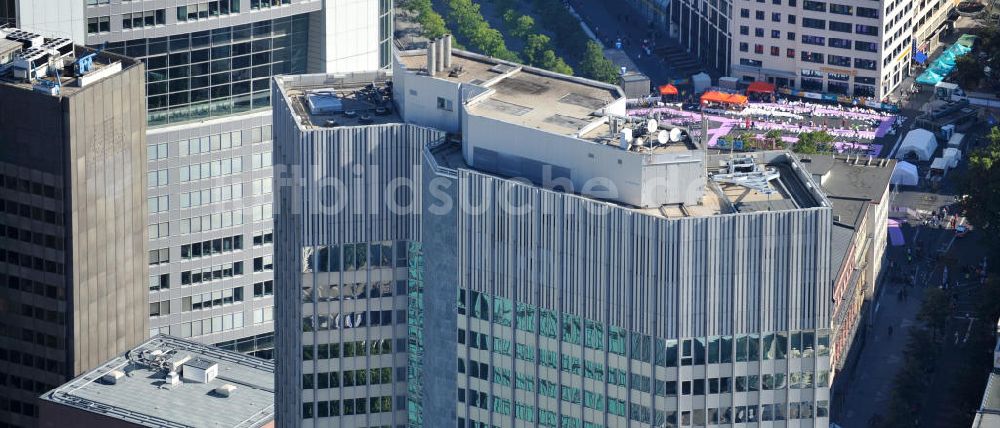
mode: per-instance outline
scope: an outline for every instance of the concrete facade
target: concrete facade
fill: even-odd
[[[49,1],[17,0],[17,20],[26,28],[64,36],[141,60],[146,63],[149,159],[148,193],[157,206],[147,216],[150,232],[149,303],[158,309],[150,312],[150,336],[163,332],[269,358],[273,347],[273,312],[272,243],[270,78],[275,75],[385,67],[388,63],[392,25],[391,0],[235,0],[191,2],[165,1],[75,0],[68,6]]]
[[[697,219],[665,220],[464,170],[458,173],[459,200],[488,202],[479,215],[459,214],[458,223],[426,227],[424,231],[457,228],[457,254],[459,358],[457,417],[462,420],[501,426],[560,424],[574,426],[681,426],[686,422],[729,423],[786,419],[795,426],[825,426],[829,399],[827,346],[814,344],[829,341],[824,325],[830,313],[827,259],[829,210],[817,209],[797,212],[737,215]],[[529,215],[504,215],[497,196],[506,193],[531,207]],[[424,412],[424,425],[446,423],[434,413]],[[447,369],[435,359],[423,373],[437,373]],[[493,397],[487,404],[471,398],[475,394]],[[424,253],[431,258],[437,249],[424,246]],[[750,341],[749,356],[739,349]],[[803,347],[800,337],[806,337],[810,348]],[[755,344],[762,337],[761,355]],[[786,339],[793,345],[786,355]]]
[[[898,86],[909,73],[912,28],[914,16],[912,3],[886,1],[867,4],[838,4],[833,2],[804,0],[782,0],[780,4],[745,2],[734,5],[733,20],[732,75],[747,81],[767,81],[782,86],[814,92],[824,92],[882,99]]]
[[[397,119],[370,126],[315,127],[301,122],[295,112],[302,108],[292,91],[308,87],[345,90],[384,80],[385,76],[376,73],[341,76],[327,81],[327,75],[277,77],[274,92],[276,165],[283,174],[276,176],[278,212],[275,230],[280,239],[276,245],[277,311],[276,341],[284,362],[277,367],[277,426],[400,426],[407,422],[407,341],[415,340],[407,325],[415,258],[419,254],[420,218],[417,211],[422,146],[445,137],[441,131],[400,123]]]
[[[68,79],[59,97],[32,90],[31,84],[0,81],[0,173],[4,182],[0,190],[0,224],[7,226],[0,242],[0,281],[8,287],[0,289],[0,300],[6,308],[0,314],[0,374],[5,380],[0,387],[3,402],[0,425],[34,426],[39,392],[58,385],[145,339],[148,333],[146,199],[143,179],[146,175],[145,69],[140,62],[102,52],[94,61],[104,68],[119,62],[123,70],[81,88]],[[78,46],[77,56],[90,53]]]

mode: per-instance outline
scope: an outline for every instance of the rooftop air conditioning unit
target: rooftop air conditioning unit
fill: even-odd
[[[183,379],[195,382],[202,383],[208,383],[215,379],[218,374],[218,364],[210,361],[198,358],[189,361],[182,366]]]

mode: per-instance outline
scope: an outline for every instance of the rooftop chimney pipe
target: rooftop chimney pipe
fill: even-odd
[[[444,68],[444,39],[443,37],[436,40],[435,45],[436,43],[436,67],[435,72],[441,72]]]
[[[442,66],[444,70],[450,70],[452,61],[452,38],[451,34],[445,34],[443,42],[443,64]]]
[[[427,62],[426,66],[428,75],[433,76],[435,75],[437,70],[436,55],[437,55],[436,50],[437,44],[436,40],[430,40],[427,45]]]

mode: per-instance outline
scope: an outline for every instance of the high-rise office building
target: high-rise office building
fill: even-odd
[[[381,415],[390,407],[396,425],[404,405],[407,426],[636,426],[698,426],[741,423],[826,427],[829,422],[831,291],[831,204],[797,159],[779,151],[738,158],[707,154],[691,131],[625,117],[625,98],[618,87],[500,61],[432,43],[428,50],[398,52],[392,80],[392,102],[403,123],[379,115],[379,85],[354,90],[347,75],[280,77],[275,86],[276,162],[294,172],[285,184],[279,178],[276,255],[280,281],[290,286],[279,290],[277,415],[278,426],[389,424]],[[375,301],[369,289],[381,279],[406,281],[406,350],[395,344],[372,356],[372,341],[397,337],[401,286]],[[375,373],[390,363],[397,372],[405,360],[405,391],[389,370],[389,386]],[[460,142],[441,137],[440,130],[462,135]]]
[[[0,377],[0,426],[33,426],[37,415],[37,396],[142,341],[148,335],[146,242],[146,192],[142,181],[146,174],[146,138],[144,68],[138,61],[105,52],[97,53],[65,39],[49,39],[24,31],[0,32],[0,231]]]
[[[747,81],[765,81],[781,86],[812,92],[823,92],[862,97],[884,98],[908,76],[912,44],[911,36],[914,24],[913,2],[884,1],[867,4],[851,4],[809,0],[783,0],[780,4],[744,2],[734,5],[732,32],[732,75]]]
[[[842,2],[818,0],[780,0],[732,2],[725,0],[710,2],[647,0],[628,0],[651,24],[665,31],[685,49],[719,72],[750,81],[765,81],[783,87],[818,93],[822,92],[859,97],[886,98],[909,74],[914,52],[930,53],[939,43],[937,36],[949,26],[946,21],[955,1],[949,0]]]
[[[270,78],[275,75],[348,70],[355,66],[368,70],[388,66],[392,27],[392,2],[388,0],[230,0],[163,2],[114,0],[77,0],[70,2],[19,0],[15,18],[23,26],[80,40],[91,46],[140,59],[147,68],[149,233],[150,334],[165,333],[269,358],[273,346],[272,297],[274,293],[272,243]]]
[[[275,256],[289,265],[279,265],[275,281],[284,285],[276,291],[284,302],[277,312],[288,315],[278,321],[285,334],[275,337],[281,350],[276,400],[285,404],[285,414],[276,417],[281,426],[298,426],[304,414],[316,417],[303,421],[304,426],[400,426],[406,423],[407,292],[411,261],[419,251],[419,217],[413,213],[388,211],[385,201],[395,201],[401,207],[411,207],[412,195],[404,191],[418,181],[422,144],[443,139],[444,132],[403,123],[393,110],[384,72],[337,75],[278,76],[274,95],[285,100],[276,104],[275,134],[284,136],[275,158],[286,173],[276,177],[276,200],[288,209],[274,229],[286,252]],[[327,112],[330,108],[357,112],[332,118]]]

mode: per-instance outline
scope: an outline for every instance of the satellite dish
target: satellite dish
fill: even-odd
[[[666,144],[669,140],[668,132],[664,130],[660,130],[657,135],[657,140],[662,146],[662,144]]]
[[[671,142],[677,142],[681,141],[682,137],[682,132],[679,128],[675,128],[671,130],[669,134],[669,138]]]
[[[651,134],[655,133],[658,128],[657,125],[657,121],[654,119],[649,119],[647,122],[647,130],[649,134]]]
[[[641,147],[645,144],[645,142],[643,138],[639,137],[640,138],[635,138],[635,145]]]

